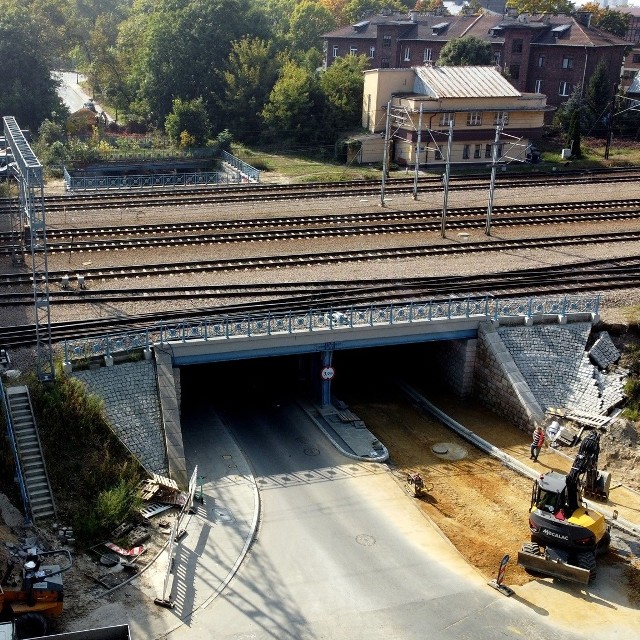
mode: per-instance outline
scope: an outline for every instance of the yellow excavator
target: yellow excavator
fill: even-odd
[[[610,475],[597,470],[600,434],[592,430],[583,440],[570,472],[566,475],[553,471],[544,474],[534,481],[529,514],[529,525],[531,533],[531,541],[523,545],[518,555],[518,564],[533,574],[547,575],[583,584],[589,584],[596,576],[596,557],[608,551],[610,543],[610,528],[602,514],[587,507],[582,501],[583,493],[605,500],[609,497]]]

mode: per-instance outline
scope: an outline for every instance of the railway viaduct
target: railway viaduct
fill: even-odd
[[[373,350],[380,354],[380,366],[385,368],[386,348],[411,348],[409,359],[423,345],[428,345],[425,367],[462,398],[476,392],[493,409],[526,431],[543,418],[547,406],[558,406],[577,393],[572,384],[582,387],[595,375],[584,369],[585,349],[592,325],[598,321],[599,297],[561,297],[517,300],[470,299],[321,310],[307,313],[273,314],[269,316],[203,320],[161,326],[152,331],[98,340],[88,346],[84,340],[65,344],[65,367],[72,372],[74,357],[90,353],[105,366],[75,373],[104,398],[113,423],[133,409],[123,406],[122,385],[117,393],[101,392],[121,367],[112,365],[127,358],[132,349],[144,350],[146,361],[128,364],[134,367],[148,367],[154,378],[154,388],[147,393],[156,395],[159,408],[155,430],[164,434],[165,466],[149,470],[159,473],[167,470],[176,481],[186,482],[186,465],[182,444],[180,421],[181,372],[186,367],[235,361],[293,357],[307,382],[307,388],[319,407],[331,405],[332,381],[338,352]],[[593,413],[602,409],[602,389],[592,388]],[[135,395],[145,394],[141,387],[133,384]],[[252,392],[252,385],[246,384],[247,394]],[[588,402],[583,394],[581,404]]]

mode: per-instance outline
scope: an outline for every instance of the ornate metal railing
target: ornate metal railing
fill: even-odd
[[[238,171],[250,181],[259,182],[260,180],[260,171],[247,163],[227,152],[221,149],[220,158]]]
[[[245,181],[259,182],[260,171],[236,157],[224,151],[216,153],[208,149],[195,149],[190,152],[186,150],[179,156],[167,149],[163,155],[163,150],[140,150],[143,158],[135,158],[128,152],[120,152],[121,159],[115,150],[108,160],[160,159],[171,158],[180,159],[184,158],[219,157],[238,172],[219,171],[213,172],[175,173],[136,175],[96,175],[72,176],[64,165],[63,174],[66,190],[71,191],[125,189],[164,187],[195,186],[210,186],[222,184],[233,184]]]
[[[207,172],[135,175],[109,176],[71,176],[65,168],[64,173],[65,188],[70,191],[94,190],[129,189],[144,188],[193,186],[210,186],[222,184],[228,184],[237,182],[236,177],[227,175],[223,172]]]
[[[513,317],[532,317],[544,315],[599,314],[600,297],[562,296],[553,298],[495,299],[490,297],[440,300],[414,301],[401,304],[387,304],[320,309],[303,312],[286,311],[258,316],[226,317],[206,317],[174,323],[159,323],[151,329],[109,335],[97,338],[87,338],[64,341],[64,360],[68,363],[74,360],[85,359],[143,348],[148,349],[154,344],[193,340],[210,340],[332,330],[341,330],[366,326],[392,325],[469,318],[492,320]]]

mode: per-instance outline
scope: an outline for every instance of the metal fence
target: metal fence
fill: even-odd
[[[162,322],[150,329],[104,336],[97,338],[85,338],[64,341],[64,359],[66,363],[78,360],[85,359],[143,348],[148,350],[151,345],[177,341],[223,339],[235,337],[267,336],[275,334],[291,334],[324,330],[339,330],[352,327],[401,324],[467,318],[490,320],[513,317],[531,317],[544,315],[599,314],[600,297],[563,296],[554,298],[496,299],[490,297],[409,302],[402,304],[388,304],[344,307],[313,310],[304,313],[287,311],[263,315],[222,318],[206,317],[174,323]]]
[[[225,151],[216,154],[209,149],[184,150],[183,155],[176,155],[177,152],[170,150],[140,150],[139,154],[128,152],[109,152],[108,160],[119,160],[123,161],[198,158],[219,157],[236,171],[197,172],[189,173],[168,173],[140,175],[108,175],[72,176],[66,166],[62,166],[66,191],[106,190],[190,186],[214,186],[222,184],[236,184],[248,181],[259,182],[260,171]]]
[[[213,186],[223,184],[233,184],[241,181],[237,176],[219,172],[178,173],[138,175],[108,176],[82,176],[74,177],[70,175],[65,166],[64,171],[64,180],[67,191],[79,191],[168,187],[193,186]]]

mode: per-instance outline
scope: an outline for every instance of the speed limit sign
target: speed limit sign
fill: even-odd
[[[334,377],[335,373],[335,371],[333,367],[329,366],[328,367],[324,367],[321,372],[321,376],[323,380],[330,380]]]

